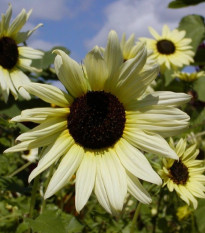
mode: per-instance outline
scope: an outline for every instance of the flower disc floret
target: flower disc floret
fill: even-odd
[[[16,42],[12,38],[8,37],[3,37],[1,38],[0,39],[0,66],[1,66],[6,69],[12,69],[17,63],[19,54]]]
[[[103,91],[91,91],[85,95],[75,99],[73,103],[70,108],[70,113],[68,116],[68,128],[70,133],[76,142],[86,148],[94,149],[98,149],[108,147],[114,145],[122,136],[125,124],[125,111],[123,106],[115,96],[110,93],[107,93]]]
[[[174,161],[173,165],[171,166],[169,170],[170,172],[170,177],[173,181],[173,182],[177,184],[181,184],[185,185],[188,179],[189,175],[188,168],[183,164],[181,160],[177,161]]]
[[[171,41],[164,39],[157,42],[157,51],[158,49],[159,53],[169,55],[169,54],[173,54],[175,51],[175,46],[172,41]]]

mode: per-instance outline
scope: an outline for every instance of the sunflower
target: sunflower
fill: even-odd
[[[0,23],[0,91],[5,102],[7,102],[9,95],[10,90],[16,100],[18,98],[18,94],[25,99],[30,100],[30,96],[28,92],[23,88],[22,89],[22,84],[26,84],[30,83],[30,80],[22,70],[32,71],[36,71],[36,69],[30,66],[32,61],[31,59],[38,59],[42,57],[43,53],[39,51],[26,46],[17,46],[25,41],[41,24],[37,25],[34,29],[26,32],[19,32],[26,22],[30,16],[31,12],[30,10],[27,14],[24,8],[19,14],[10,25],[10,21],[12,14],[12,5],[10,4],[6,14],[2,14],[2,17]]]
[[[190,97],[184,93],[156,92],[148,95],[143,99],[139,99],[149,85],[156,77],[159,71],[158,64],[146,70],[142,70],[148,56],[143,42],[135,58],[124,61],[119,40],[115,31],[110,31],[107,44],[104,52],[97,46],[86,55],[83,66],[73,60],[61,50],[54,50],[57,55],[54,62],[56,73],[68,92],[66,93],[56,87],[50,85],[33,83],[23,86],[28,92],[37,96],[43,100],[59,107],[53,108],[38,108],[22,111],[21,115],[15,117],[12,121],[32,121],[40,125],[16,138],[20,143],[6,150],[6,152],[20,151],[38,147],[46,147],[37,167],[33,170],[29,177],[29,181],[45,170],[52,164],[59,161],[58,167],[52,177],[45,194],[45,198],[49,198],[68,183],[72,176],[76,173],[76,193],[75,204],[78,212],[84,207],[93,190],[102,206],[110,213],[116,214],[122,209],[127,191],[142,203],[151,203],[151,198],[138,179],[141,179],[156,184],[161,184],[161,179],[151,166],[141,150],[176,159],[177,155],[162,136],[175,135],[186,127],[189,119],[188,115],[175,107],[189,101]]]
[[[149,27],[150,32],[154,38],[155,39],[143,38],[138,38],[142,41],[146,41],[147,43],[147,47],[153,51],[153,53],[151,56],[152,59],[156,59],[161,67],[161,70],[163,73],[166,68],[171,69],[171,68],[176,69],[177,67],[181,67],[184,65],[189,65],[193,60],[194,53],[192,50],[192,46],[189,44],[193,41],[189,38],[185,38],[185,36],[186,32],[184,30],[180,31],[176,29],[172,30],[171,32],[167,25],[164,25],[162,31],[162,35],[160,36],[153,28]]]
[[[184,200],[189,206],[190,202],[196,210],[198,202],[196,198],[205,198],[205,189],[204,185],[205,181],[205,176],[203,175],[204,169],[205,171],[204,161],[200,160],[196,160],[197,155],[198,155],[200,150],[196,149],[196,143],[187,148],[187,143],[185,139],[180,139],[175,147],[174,143],[172,139],[170,141],[170,145],[179,157],[178,161],[170,159],[163,159],[164,166],[163,169],[159,172],[164,181],[164,187],[166,184],[171,193],[174,189],[183,201]]]
[[[205,77],[205,72],[203,71],[199,71],[201,72],[194,72],[190,73],[184,72],[174,72],[174,74],[172,76],[176,78],[180,78],[178,79],[188,82],[192,82],[202,77]]]

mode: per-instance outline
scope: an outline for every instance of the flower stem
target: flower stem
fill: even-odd
[[[48,177],[45,183],[45,190],[46,190],[50,181],[53,174],[54,166],[56,164],[53,164],[50,168]],[[46,205],[46,199],[43,198],[42,206],[41,210],[41,214],[44,210]]]
[[[20,172],[26,168],[31,164],[33,163],[29,161],[28,163],[27,161],[27,163],[23,165],[19,168],[9,175],[8,176],[8,177],[12,177],[16,175]]]
[[[36,200],[36,195],[39,184],[40,178],[39,174],[34,180],[33,187],[32,186],[31,200],[30,204],[29,217],[32,218],[33,218],[33,214],[35,206]]]
[[[131,226],[130,233],[134,233],[136,228],[137,231],[137,227],[138,229],[136,222],[137,224],[137,221],[140,211],[142,203],[139,202],[137,207],[135,211],[134,217],[133,217]]]

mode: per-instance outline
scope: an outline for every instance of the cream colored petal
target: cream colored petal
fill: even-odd
[[[135,128],[127,129],[125,127],[123,138],[124,138],[135,147],[147,152],[152,153],[159,155],[161,155],[169,158],[178,159],[178,157],[176,154],[170,147],[164,138],[163,138],[159,135],[144,131],[144,132],[140,130],[136,130]]]
[[[135,177],[135,176],[128,172],[127,171],[127,175],[128,189],[129,193],[139,201],[145,204],[147,204],[151,203],[152,200],[148,192],[147,192],[139,181],[139,179]]]
[[[46,137],[42,138],[42,136],[39,140],[39,138],[32,140],[28,140],[20,143],[10,148],[9,148],[3,152],[6,153],[17,152],[31,149],[45,146],[49,145],[51,143],[56,140],[56,139],[59,135],[60,133],[58,132],[48,137]]]
[[[161,135],[165,137],[176,135],[184,130],[188,125],[190,117],[187,114],[180,110],[176,108],[168,107],[158,107],[160,108],[150,109],[151,108],[145,109],[145,107],[143,112],[126,112],[126,123],[128,127],[134,127],[137,129],[147,130]]]
[[[187,149],[186,150],[183,155],[182,157],[184,161],[189,161],[193,154],[195,154],[197,145],[195,144],[193,145],[192,145]]]
[[[159,69],[158,64],[157,66],[153,66],[152,68],[141,73],[135,76],[130,77],[121,87],[119,87],[117,95],[122,103],[127,106],[133,99],[136,99],[140,97],[144,93],[147,88],[157,76],[159,72]]]
[[[186,144],[187,146],[186,141],[186,139],[185,141],[182,137],[178,142],[176,146],[176,150],[175,150],[178,156],[181,157],[184,153],[186,149]]]
[[[179,188],[181,196],[185,197],[183,196],[185,196],[190,200],[193,205],[194,209],[196,209],[198,204],[197,200],[196,200],[192,194],[187,190],[187,188],[181,185],[180,184]]]
[[[8,35],[16,34],[17,32],[21,30],[22,26],[23,27],[27,20],[27,15],[25,9],[22,9],[22,10],[14,20],[11,24],[8,30]]]
[[[13,5],[9,4],[9,9],[8,7],[7,11],[5,15],[4,30],[7,31],[9,27],[10,22],[12,14],[12,6]]]
[[[128,60],[121,65],[120,70],[119,81],[121,85],[124,85],[124,83],[128,82],[129,79],[131,79],[139,73],[145,64],[147,57],[147,51],[145,45],[145,43],[141,42],[139,42],[139,46],[137,55],[135,57]]]
[[[125,43],[123,49],[123,56],[125,59],[128,58],[132,48],[133,48],[135,41],[135,36],[136,35],[132,34]]]
[[[76,192],[75,200],[75,204],[77,212],[80,212],[87,202],[93,190],[96,176],[96,159],[94,153],[87,151],[85,155],[84,154],[83,159],[78,170],[76,174],[76,182],[75,186]]]
[[[115,154],[113,150],[111,155],[109,152],[105,152],[105,154],[101,156],[96,155],[97,170],[98,174],[102,179],[103,185],[105,189],[109,202],[112,207],[111,209],[114,209],[115,212],[118,212],[122,210],[123,205],[125,197],[127,190],[127,180],[125,170],[118,159],[116,154]]]
[[[57,169],[51,179],[49,183],[48,187],[44,196],[44,198],[48,198],[54,194],[66,185],[72,177],[78,168],[83,158],[84,154],[82,147],[81,147],[76,144],[74,144],[68,151],[61,161]]]
[[[108,70],[108,78],[106,83],[106,87],[105,87],[107,91],[113,90],[115,87],[118,79],[119,69],[121,65],[123,62],[123,57],[121,49],[119,40],[116,32],[114,31],[110,31],[108,38],[108,40],[104,55],[106,64],[107,64]]]
[[[108,73],[106,64],[102,55],[101,54],[100,48],[96,46],[96,47],[87,54],[85,58],[84,62],[86,69],[87,77],[89,81],[90,87],[91,85],[91,90],[96,91],[103,90],[105,82],[108,77]]]
[[[10,73],[10,75],[11,79],[15,87],[18,91],[18,92],[24,99],[29,100],[31,99],[30,94],[21,86],[24,85],[29,85],[31,81],[30,80],[21,70],[16,69],[14,70]]]
[[[5,69],[2,69],[5,80],[7,84],[7,88],[8,86],[10,90],[16,101],[17,98],[18,100],[18,95],[14,86],[11,80],[10,73],[10,72]]]
[[[26,32],[18,32],[18,33],[14,35],[14,39],[15,39],[17,44],[24,42],[32,35],[32,33],[36,31],[39,27],[43,26],[43,24],[39,23],[41,24],[39,24],[33,28],[33,29]]]
[[[162,184],[162,181],[158,174],[153,170],[150,164],[146,158],[139,150],[128,143],[125,139],[121,138],[118,142],[117,144],[116,142],[115,150],[122,164],[126,169],[127,170],[134,175],[134,176],[146,181],[160,185]]]
[[[9,95],[9,87],[8,89],[7,83],[4,76],[4,73],[1,67],[0,68],[0,88],[4,101],[7,102]]]
[[[21,68],[22,69],[24,69],[31,72],[39,72],[43,71],[41,69],[37,69],[37,68],[31,66],[32,60],[27,58],[20,58],[19,57],[17,66]]]
[[[54,104],[58,106],[65,107],[69,107],[72,103],[73,100],[72,97],[58,88],[54,86],[46,84],[32,83],[28,84],[30,85],[23,85],[23,89],[24,87],[29,93],[34,95],[49,103]]]
[[[72,59],[64,52],[60,50],[54,50],[53,52],[57,54],[57,55],[54,62],[56,72],[58,76],[60,81],[61,81],[68,91],[73,97],[77,97],[81,96],[87,92],[88,85],[86,80],[85,75],[83,72],[83,68],[77,62]]]
[[[145,96],[142,100],[136,101],[134,101],[128,106],[130,110],[137,110],[139,111],[146,107],[151,107],[152,105],[152,108],[158,105],[175,106],[179,106],[183,104],[188,102],[191,98],[191,96],[184,93],[176,93],[168,91],[157,91]]]
[[[49,136],[61,131],[65,130],[67,127],[67,119],[63,118],[59,118],[55,117],[47,120],[31,130],[30,130],[27,132],[22,134],[16,138],[17,142],[18,140],[21,141],[32,140],[43,137],[49,137]]]
[[[47,147],[42,156],[42,157],[39,162],[37,167],[32,171],[29,177],[29,182],[39,174],[42,172],[55,162],[63,155],[68,152],[68,151],[70,148],[74,143],[73,139],[69,134],[67,130],[64,130],[59,136],[52,144]]]
[[[34,49],[30,47],[22,46],[23,47],[18,47],[19,55],[30,59],[41,59],[44,54],[42,51]]]
[[[59,118],[65,117],[70,113],[69,108],[56,108],[49,107],[45,108],[37,108],[25,110],[24,109],[21,113],[21,115],[15,117],[10,120],[10,121],[21,122],[31,121],[37,123],[41,123],[47,119],[49,118],[56,117],[61,117]]]
[[[117,213],[112,207],[109,200],[104,183],[102,175],[100,171],[99,165],[97,162],[96,178],[94,192],[95,190],[95,194],[98,200],[101,205],[108,213],[116,215]]]
[[[161,38],[161,37],[152,27],[148,27],[149,30],[151,34],[156,40],[160,40]]]

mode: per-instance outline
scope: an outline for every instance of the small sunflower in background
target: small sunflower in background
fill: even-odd
[[[184,72],[174,72],[174,75],[173,73],[172,77],[177,78],[186,82],[192,82],[199,79],[199,78],[204,77],[205,77],[205,72],[203,71],[199,71],[201,72],[194,72],[190,73]]]
[[[59,160],[59,164],[51,179],[45,194],[45,198],[49,198],[66,185],[75,173],[76,175],[75,188],[76,192],[75,201],[76,210],[80,212],[87,202],[93,190],[100,204],[110,213],[116,214],[122,210],[125,199],[128,192],[141,202],[147,204],[151,203],[151,198],[138,179],[141,179],[156,184],[161,184],[161,180],[141,151],[145,151],[175,159],[177,159],[177,155],[170,147],[164,137],[175,135],[188,126],[189,116],[176,107],[189,101],[191,96],[183,93],[176,93],[163,91],[150,94],[141,99],[146,89],[158,74],[159,68],[157,64],[143,71],[147,58],[147,51],[144,43],[140,43],[136,56],[132,59],[124,61],[118,37],[115,31],[110,31],[104,52],[97,46],[86,55],[83,67],[60,50],[55,50],[56,55],[54,66],[58,77],[68,91],[67,93],[53,86],[46,84],[32,83],[23,86],[26,90],[50,104],[54,104],[58,107],[36,108],[22,111],[21,115],[17,116],[11,120],[19,122],[31,121],[40,124],[33,129],[20,135],[17,139],[20,143],[6,150],[5,152],[23,151],[34,148],[46,147],[38,164],[29,177],[30,181]]]
[[[184,30],[180,31],[176,29],[172,31],[169,29],[167,25],[164,25],[162,31],[162,35],[159,35],[153,28],[149,27],[150,32],[154,38],[155,39],[145,38],[138,38],[142,41],[146,41],[147,43],[147,47],[153,51],[153,53],[151,56],[152,59],[156,59],[160,66],[162,73],[166,68],[169,69],[176,69],[177,67],[181,67],[184,65],[189,65],[193,60],[194,53],[192,50],[192,46],[190,45],[192,41],[190,38],[185,38],[185,36],[186,32]]]
[[[181,138],[175,147],[173,139],[170,139],[170,143],[171,148],[175,151],[179,158],[179,160],[167,159],[163,159],[163,170],[160,170],[159,173],[164,181],[163,187],[166,185],[171,193],[174,189],[183,201],[184,200],[188,205],[192,204],[195,210],[197,207],[198,203],[196,198],[205,198],[205,176],[202,174],[205,170],[204,161],[200,160],[196,160],[197,155],[198,155],[200,150],[196,149],[196,144],[192,145],[187,148],[187,141]]]
[[[12,14],[12,5],[10,4],[6,14],[2,14],[0,25],[0,92],[5,102],[7,102],[9,96],[9,92],[11,92],[15,99],[18,99],[18,95],[22,96],[25,99],[29,100],[30,96],[28,92],[21,86],[24,84],[28,84],[31,82],[27,76],[23,71],[24,70],[32,72],[38,71],[33,67],[31,67],[32,59],[39,59],[43,57],[43,52],[34,49],[26,46],[18,46],[18,44],[24,43],[37,28],[41,26],[41,24],[37,25],[34,29],[26,32],[20,32],[21,29],[27,21],[31,13],[31,9],[27,14],[24,8],[10,25],[10,22]]]

